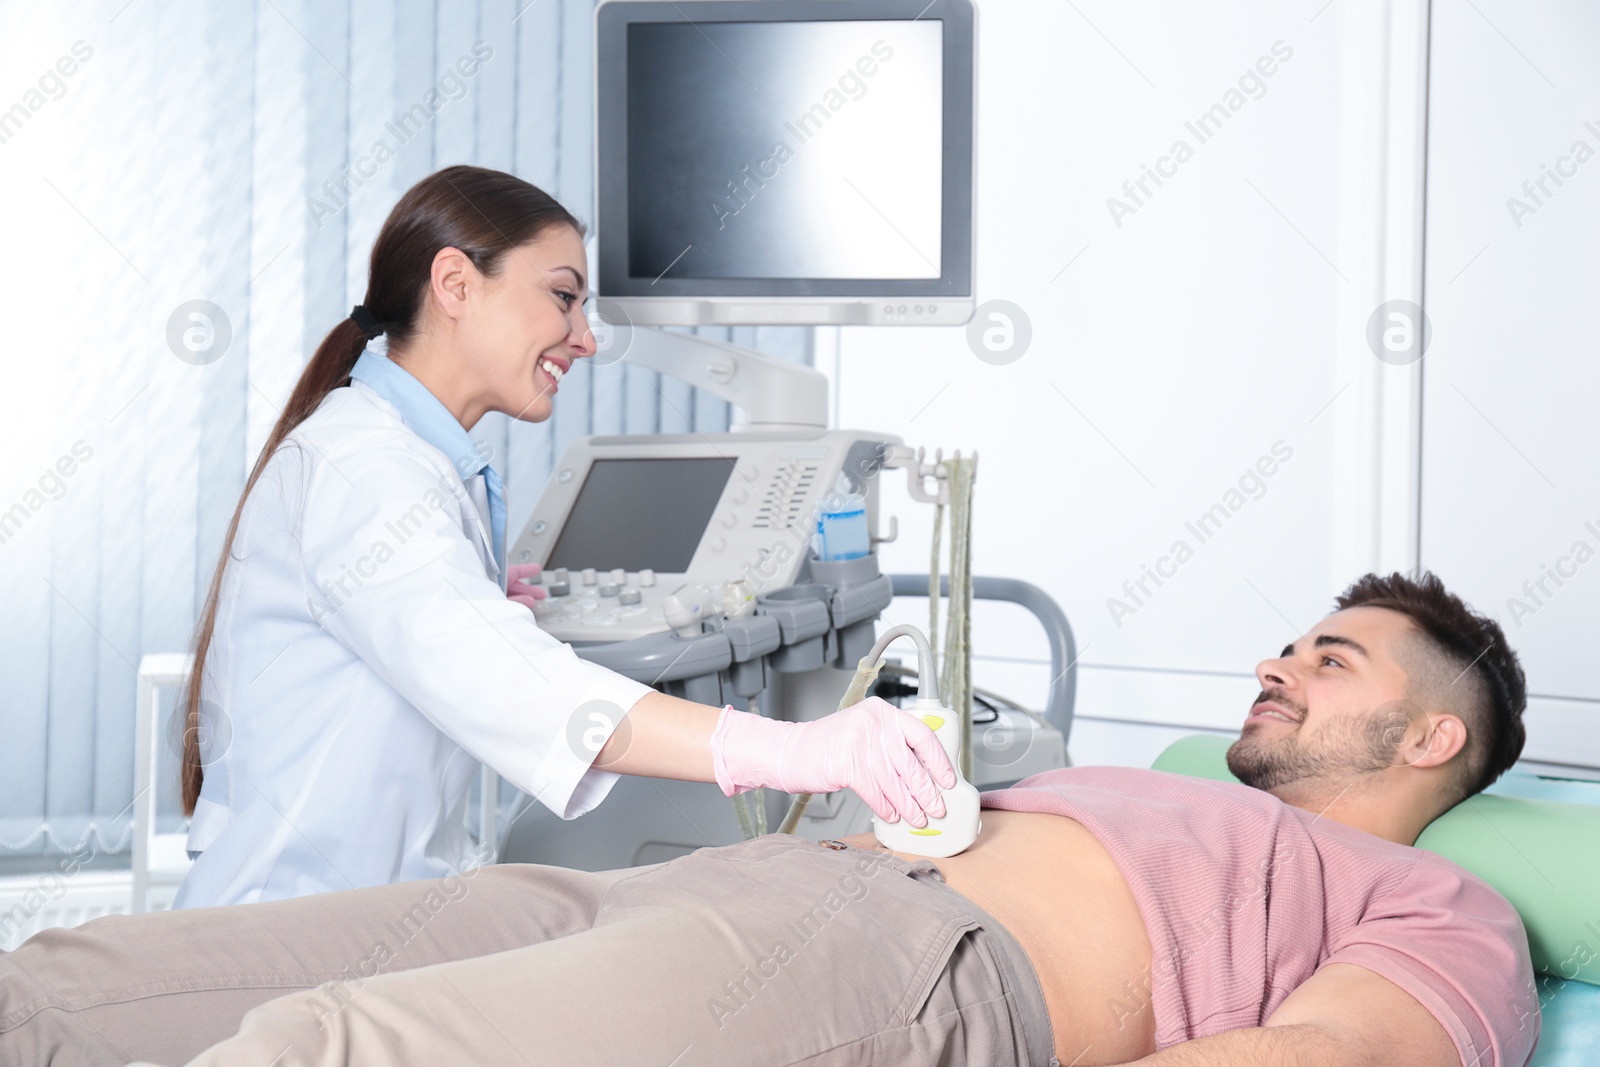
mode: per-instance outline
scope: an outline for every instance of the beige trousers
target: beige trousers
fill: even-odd
[[[944,885],[933,865],[846,846],[771,835],[652,866],[599,873],[530,865],[491,866],[459,877],[347,891],[280,902],[97,920],[72,931],[47,931],[0,959],[0,1064],[123,1064],[131,1061],[280,1067],[343,1064],[730,1065],[1052,1065],[1053,1038],[1037,978],[1016,940],[977,906]]]

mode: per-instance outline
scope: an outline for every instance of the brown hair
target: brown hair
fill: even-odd
[[[582,236],[585,227],[547,193],[512,175],[479,167],[453,166],[426,177],[406,192],[387,217],[372,249],[364,306],[383,326],[393,350],[403,349],[418,330],[435,256],[444,247],[459,249],[486,277],[497,274],[506,251],[535,239],[551,227],[566,225]],[[368,342],[363,330],[349,317],[333,327],[304,369],[252,469],[230,523],[197,628],[193,647],[194,665],[184,694],[181,781],[183,812],[192,814],[201,789],[205,762],[201,750],[201,699],[203,670],[213,634],[223,574],[232,549],[244,503],[273,453],[293,430],[312,414],[331,391],[348,384],[353,366]]]
[[[1424,642],[1427,652],[1444,670],[1425,672],[1445,679],[1449,687],[1471,670],[1471,683],[1461,690],[1463,703],[1476,706],[1462,716],[1468,727],[1468,742],[1458,757],[1464,762],[1452,781],[1462,796],[1450,798],[1448,806],[1485,789],[1517,761],[1525,743],[1525,729],[1522,717],[1526,704],[1526,680],[1516,652],[1511,649],[1499,624],[1471,609],[1432,573],[1424,570],[1416,580],[1396,572],[1385,578],[1369,573],[1356,581],[1336,599],[1337,608],[1380,607],[1408,616]]]

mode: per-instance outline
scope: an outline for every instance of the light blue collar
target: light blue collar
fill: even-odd
[[[462,479],[466,480],[483,470],[487,463],[479,454],[469,434],[438,398],[419,380],[384,355],[368,349],[362,352],[351,372],[352,378],[361,380],[394,406],[408,426],[424,440],[444,453]]]

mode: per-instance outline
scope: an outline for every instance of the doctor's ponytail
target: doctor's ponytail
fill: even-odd
[[[297,426],[310,416],[333,390],[348,385],[355,363],[378,327],[388,335],[390,356],[398,362],[420,326],[435,255],[446,246],[462,251],[484,276],[496,276],[506,251],[537,239],[549,227],[568,226],[582,236],[584,225],[548,194],[513,175],[477,167],[455,165],[424,178],[404,194],[386,220],[372,248],[366,296],[354,314],[334,326],[306,365],[252,469],[230,522],[194,637],[194,664],[183,696],[181,789],[183,813],[192,815],[202,787],[206,754],[202,751],[203,731],[217,728],[213,713],[202,716],[203,671],[214,630],[221,586],[245,502],[271,456]]]

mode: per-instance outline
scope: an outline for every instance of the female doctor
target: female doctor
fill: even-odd
[[[550,418],[561,377],[595,349],[583,308],[586,288],[582,225],[547,194],[512,175],[454,166],[418,182],[393,209],[373,246],[366,299],[324,339],[300,377],[250,474],[229,528],[195,636],[195,667],[186,690],[182,792],[194,862],[175,907],[250,902],[449,874],[474,865],[464,819],[469,786],[479,760],[567,820],[601,803],[619,773],[717,783],[728,796],[759,786],[804,793],[853,788],[879,816],[921,825],[944,810],[936,784],[953,785],[954,772],[931,731],[912,715],[874,698],[813,722],[789,723],[667,696],[587,661],[537,627],[528,605],[534,587],[506,588],[505,504],[499,475],[466,432],[491,410],[533,423]],[[387,334],[387,355],[365,349],[378,334]]]

